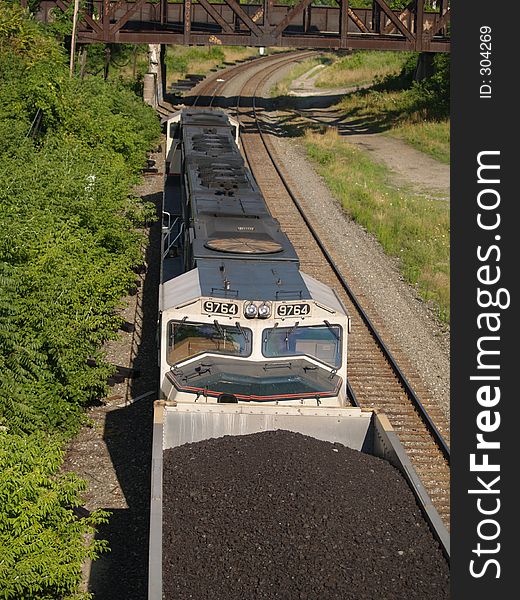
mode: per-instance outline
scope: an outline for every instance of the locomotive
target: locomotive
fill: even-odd
[[[350,319],[344,306],[334,290],[301,271],[296,251],[267,206],[263,196],[239,149],[239,123],[221,110],[188,108],[173,114],[167,121],[166,165],[163,207],[162,249],[158,331],[161,398],[179,403],[258,403],[338,407],[347,406],[347,353]]]

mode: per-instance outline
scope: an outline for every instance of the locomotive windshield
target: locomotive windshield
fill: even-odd
[[[314,357],[319,360],[336,368],[341,367],[341,327],[337,325],[311,326],[300,326],[296,324],[292,327],[282,328],[272,328],[263,330],[262,352],[265,357],[281,357],[299,355],[306,355]]]
[[[238,326],[221,325],[217,320],[213,323],[191,323],[170,321],[168,325],[168,338],[167,361],[171,366],[198,354],[207,352],[248,357],[251,353],[252,347],[252,331]]]
[[[222,394],[231,394],[244,401],[275,401],[311,399],[336,396],[342,383],[342,378],[336,374],[310,364],[307,358],[292,358],[288,360],[268,361],[257,363],[225,356],[215,356],[196,359],[189,363],[167,373],[166,377],[178,390],[217,398]]]

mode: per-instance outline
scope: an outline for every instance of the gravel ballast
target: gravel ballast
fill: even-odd
[[[278,430],[242,436],[228,436],[185,445],[164,451],[163,500],[163,577],[164,599],[286,599],[399,600],[413,598],[442,600],[449,597],[449,571],[447,563],[420,512],[413,495],[399,472],[386,461],[348,448],[295,433]]]

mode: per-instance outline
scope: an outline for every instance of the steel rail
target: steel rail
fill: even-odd
[[[378,346],[382,352],[404,390],[411,400],[420,417],[423,421],[435,442],[440,449],[448,464],[450,463],[450,447],[436,426],[394,357],[365,311],[330,254],[319,237],[314,227],[305,213],[299,201],[291,190],[290,186],[273,157],[265,138],[257,111],[256,101],[258,88],[276,69],[275,68],[258,81],[254,91],[252,101],[253,115],[258,132],[268,155],[287,192],[291,198],[313,237],[342,286],[360,315],[367,328],[376,341]],[[239,112],[241,95],[239,93],[236,108],[237,118],[240,123],[240,116]],[[248,163],[251,165],[245,146],[244,150]],[[356,403],[354,391],[350,388],[349,393],[353,394],[354,400]]]
[[[253,64],[265,63],[264,68],[275,66],[278,68],[287,64],[293,62],[315,55],[319,51],[311,50],[296,52],[282,52],[271,55],[256,58],[223,70],[219,71],[212,75],[210,81],[203,81],[195,87],[202,86],[192,101],[190,106],[194,107],[198,105],[201,98],[207,94],[205,92],[209,89],[212,84],[216,84],[213,90],[210,101],[207,106],[212,107],[218,92],[219,92],[234,79],[249,68]],[[222,74],[228,74],[232,77],[221,82],[216,81]]]

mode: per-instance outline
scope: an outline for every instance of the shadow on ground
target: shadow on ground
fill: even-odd
[[[252,112],[254,108],[268,117],[270,112],[278,111],[272,128],[267,121],[265,130],[276,136],[291,137],[300,137],[309,129],[322,130],[327,127],[332,127],[336,128],[340,136],[381,133],[391,128],[403,116],[399,111],[382,113],[370,116],[353,113],[348,114],[342,110],[332,108],[349,94],[294,96],[283,96],[268,98],[206,96],[197,96],[189,93],[183,97],[172,95],[167,95],[166,100],[173,105],[184,104],[189,107],[196,100],[196,107],[202,107],[211,106],[236,111],[238,101],[241,109],[247,109]],[[365,93],[365,90],[353,90],[350,94]],[[411,112],[421,107],[414,107]]]
[[[140,297],[143,317],[140,341],[138,335],[134,334],[133,355],[133,367],[140,375],[131,380],[128,390],[127,401],[153,390],[154,394],[127,406],[110,411],[106,416],[104,438],[120,485],[129,508],[113,510],[108,524],[100,528],[97,536],[108,541],[111,551],[92,563],[88,589],[95,594],[95,600],[145,600],[147,596],[148,544],[153,400],[157,397],[158,377],[156,346],[156,331],[160,258],[160,222],[158,219],[150,228],[146,257],[147,269]],[[159,216],[161,208],[162,193],[155,193],[142,198],[154,203]]]

